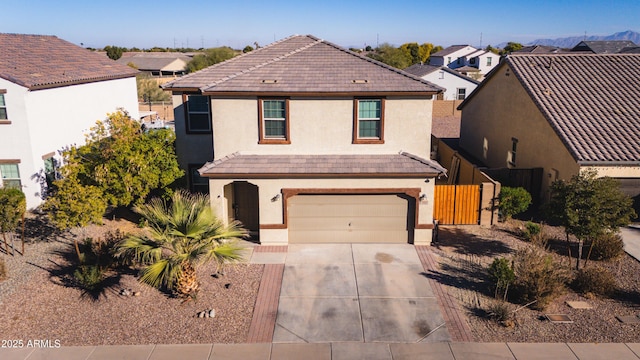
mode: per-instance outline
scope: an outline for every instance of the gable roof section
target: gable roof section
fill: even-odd
[[[413,75],[421,77],[425,76],[439,70],[449,73],[455,76],[471,82],[477,85],[481,83],[480,82],[459,72],[460,68],[454,69],[444,66],[437,66],[422,64],[416,64],[404,69],[404,71]],[[470,68],[474,71],[480,71],[476,68]]]
[[[187,64],[192,58],[188,57],[181,53],[175,52],[128,52],[123,54],[121,58],[115,61],[118,63],[124,65],[131,63],[135,64],[139,70],[166,70],[171,71],[184,70]]]
[[[178,91],[199,91],[208,95],[219,94],[257,93],[264,94],[319,93],[377,94],[388,93],[420,94],[425,95],[437,93],[443,89],[420,78],[372,59],[360,55],[328,42],[309,35],[304,36],[296,35],[185,76],[163,85],[163,89]]]
[[[430,56],[432,57],[443,57],[449,55],[465,48],[470,47],[470,45],[453,45],[451,46],[446,48],[435,53]]]
[[[637,45],[631,41],[627,40],[613,40],[611,41],[582,41],[575,46],[571,51],[589,51],[593,53],[600,54],[610,54],[619,53],[623,49],[627,47],[633,47]]]
[[[24,87],[34,90],[131,77],[135,76],[138,71],[127,66],[119,64],[110,59],[54,36],[38,35],[8,34],[0,33],[0,77]]]
[[[235,153],[204,165],[199,171],[202,176],[214,178],[225,178],[230,177],[263,178],[298,177],[308,178],[323,177],[431,177],[446,173],[446,169],[435,162],[417,157],[411,154],[402,152],[398,154],[378,155],[259,155]]]
[[[639,163],[640,158],[640,90],[640,54],[556,54],[554,55],[527,55],[507,56],[506,62],[532,99],[580,165]]]

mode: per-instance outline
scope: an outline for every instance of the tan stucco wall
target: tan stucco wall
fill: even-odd
[[[433,224],[434,180],[425,183],[425,179],[397,179],[235,179],[239,181],[247,181],[258,186],[260,224],[284,224],[282,189],[294,188],[311,189],[386,189],[409,188],[419,188],[421,194],[425,194],[426,199],[418,202],[418,224]],[[213,208],[221,218],[230,219],[230,193],[225,191],[225,186],[233,182],[233,180],[210,179],[210,191]],[[264,244],[273,243],[288,243],[288,233],[286,229],[260,229],[260,242]],[[429,244],[431,240],[431,229],[415,229],[414,244]],[[277,194],[281,196],[275,201],[271,201]]]
[[[429,152],[431,125],[432,101],[425,99],[403,99],[388,97],[385,102],[385,113],[384,144],[352,144],[353,128],[353,98],[291,98],[289,103],[290,135],[291,144],[258,144],[258,108],[257,98],[212,98],[212,114],[214,134],[214,153],[216,159],[238,151],[257,154],[393,154],[401,150],[428,159]]]
[[[518,138],[516,162],[516,168],[525,168],[544,167],[541,196],[546,196],[548,185],[555,179],[556,169],[560,179],[568,179],[579,171],[579,166],[553,130],[507,65],[505,65],[486,81],[483,88],[474,95],[462,109],[460,146],[465,150],[491,168],[508,168],[508,154],[511,150],[513,138]]]
[[[580,171],[593,170],[597,171],[598,176],[603,177],[607,176],[617,178],[640,178],[640,166],[584,166],[580,168]]]

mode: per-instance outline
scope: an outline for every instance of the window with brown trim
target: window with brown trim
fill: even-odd
[[[264,98],[258,100],[259,124],[259,144],[290,144],[289,107],[289,99],[285,98]]]
[[[384,99],[354,99],[354,108],[353,141],[354,144],[380,144],[384,143]]]
[[[8,119],[7,109],[6,102],[4,94],[6,93],[6,90],[0,89],[0,124],[10,124],[10,122]]]
[[[211,124],[209,98],[208,96],[193,94],[183,94],[183,102],[185,107],[186,129],[187,133],[211,133]]]

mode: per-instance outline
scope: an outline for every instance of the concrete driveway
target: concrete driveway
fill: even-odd
[[[277,343],[306,342],[312,343],[335,342],[434,342],[451,341],[437,301],[426,277],[414,246],[408,244],[398,245],[374,244],[315,244],[311,245],[288,245],[273,342]]]

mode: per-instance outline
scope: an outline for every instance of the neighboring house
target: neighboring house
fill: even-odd
[[[525,46],[523,47],[519,50],[512,52],[515,53],[520,53],[541,54],[546,54],[563,52],[560,48],[553,46],[535,45],[531,45],[529,46]]]
[[[439,99],[444,100],[463,100],[477,87],[480,82],[467,76],[443,66],[436,66],[421,64],[415,64],[403,70],[404,71],[419,77],[445,89],[445,91]]]
[[[180,164],[189,170],[191,188],[209,189],[213,208],[225,219],[238,219],[264,244],[280,244],[310,242],[430,243],[433,226],[434,179],[445,170],[437,163],[429,160],[432,100],[442,89],[422,79],[312,36],[293,36],[164,84],[164,89],[172,91],[176,120],[177,152]]]
[[[133,64],[137,69],[153,76],[170,76],[172,77],[185,75],[187,63],[192,60],[192,58],[182,53],[176,52],[125,52],[120,59],[117,60],[118,63],[125,65]]]
[[[435,53],[431,55],[429,64],[435,66],[445,66],[456,70],[460,68],[469,67],[477,69],[481,77],[489,73],[500,61],[500,56],[489,51],[477,49],[469,45],[454,45]],[[467,69],[465,75],[472,75]]]
[[[599,175],[619,178],[626,193],[633,196],[640,194],[640,81],[640,54],[593,54],[565,53],[561,54],[510,54],[459,107],[462,111],[460,138],[460,147],[491,168],[543,168],[540,184],[542,200],[546,198],[550,184],[557,179],[568,179],[582,170],[591,169],[597,170]]]
[[[585,52],[597,54],[611,54],[620,53],[625,49],[637,47],[637,46],[634,42],[626,40],[619,40],[615,41],[582,41],[575,46],[570,50],[573,52]]]
[[[53,36],[10,34],[0,34],[0,185],[20,188],[25,193],[28,208],[33,208],[41,203],[47,184],[55,177],[56,165],[60,159],[59,151],[67,146],[75,144],[82,145],[85,141],[84,134],[99,120],[105,119],[108,114],[123,108],[134,118],[138,117],[138,108],[135,76],[137,71],[129,67],[121,65],[103,56]]]

